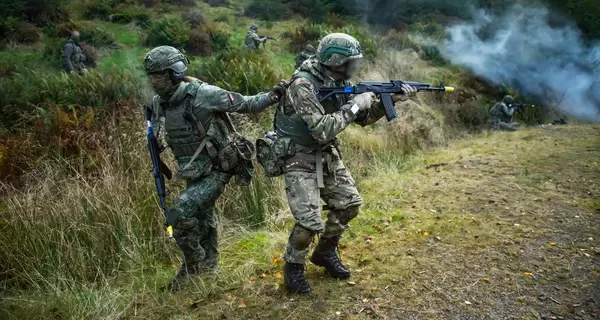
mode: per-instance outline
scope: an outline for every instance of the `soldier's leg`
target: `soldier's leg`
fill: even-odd
[[[285,173],[286,192],[290,209],[295,219],[295,225],[289,239],[284,259],[286,263],[284,270],[284,275],[286,283],[290,291],[294,293],[306,293],[310,292],[310,287],[304,276],[304,270],[305,258],[315,235],[323,231],[323,223],[320,214],[320,203],[319,190],[316,177],[316,173],[310,173],[299,171]]]
[[[510,123],[508,123],[500,121],[498,125],[501,130],[506,131],[516,131],[516,130],[515,126]]]
[[[231,175],[214,171],[206,177],[190,183],[184,191],[178,198],[169,213],[169,220],[173,226],[174,236],[183,254],[183,263],[180,271],[174,280],[177,280],[190,274],[197,274],[205,270],[205,262],[213,263],[218,258],[216,224],[214,217],[214,208],[215,202],[222,193]]]
[[[349,222],[357,216],[359,212],[359,208],[363,201],[359,194],[354,181],[350,173],[340,160],[335,165],[336,176],[330,175],[325,177],[325,187],[322,191],[322,197],[329,208],[325,229],[313,254],[310,260],[316,265],[324,267],[332,277],[339,279],[346,279],[350,277],[350,272],[341,262],[336,252],[340,238],[343,233],[349,226]]]

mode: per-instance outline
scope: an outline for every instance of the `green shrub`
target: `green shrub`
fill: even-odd
[[[5,41],[19,43],[30,44],[38,42],[40,38],[41,30],[32,24],[13,17],[7,17],[6,19],[0,22],[0,39],[4,39]]]
[[[150,10],[142,5],[135,5],[119,4],[116,8],[114,13],[110,17],[111,22],[124,23],[129,23],[134,22],[144,28],[149,26],[150,22]]]
[[[245,13],[246,16],[253,18],[270,21],[285,20],[291,16],[291,12],[287,4],[277,0],[253,0],[250,5],[246,8]]]
[[[299,27],[291,34],[290,38],[289,50],[294,53],[300,52],[305,48],[308,43],[317,43],[322,37],[326,32],[321,25],[311,25]]]
[[[323,0],[295,0],[290,2],[290,7],[293,12],[308,18],[311,22],[318,23],[324,23],[328,21],[331,10],[333,9],[335,5],[333,1]]]
[[[208,3],[211,7],[228,6],[232,3],[231,2],[230,0],[202,0],[203,2]]]
[[[64,8],[69,1],[65,0],[3,0],[0,3],[0,10],[3,18],[10,17],[10,16],[22,18],[38,26],[42,26],[49,22],[63,21],[69,18],[68,12]]]
[[[55,35],[58,37],[67,38],[73,30],[79,31],[81,35],[81,40],[86,42],[96,47],[107,47],[116,45],[116,38],[113,34],[102,28],[97,26],[91,21],[71,21],[57,25]]]
[[[191,29],[189,32],[187,45],[185,50],[189,53],[205,57],[213,54],[213,45],[210,36],[206,32],[196,29]]]
[[[274,69],[270,59],[266,56],[253,52],[245,50],[236,50],[223,53],[212,59],[200,61],[195,61],[191,64],[189,74],[192,74],[209,83],[219,86],[228,90],[250,95],[270,90],[271,86],[275,84],[280,77]]]
[[[109,20],[110,15],[114,13],[117,5],[119,1],[113,0],[86,0],[85,5],[86,10],[84,14],[87,19],[92,19]]]
[[[148,32],[147,44],[151,46],[169,45],[180,48],[186,47],[188,40],[190,28],[190,24],[178,17],[167,17],[154,21],[151,25]]]
[[[187,11],[182,14],[182,16],[183,20],[189,23],[192,28],[195,28],[200,26],[206,23],[206,19],[203,14],[199,11]]]
[[[196,1],[194,0],[164,0],[168,3],[178,6],[194,6],[196,5]]]

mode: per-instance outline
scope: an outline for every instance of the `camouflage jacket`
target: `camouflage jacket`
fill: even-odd
[[[351,105],[345,101],[351,101],[352,96],[331,98],[320,103],[315,95],[319,88],[315,88],[314,80],[319,87],[345,86],[351,84],[347,81],[339,80],[337,81],[327,76],[321,65],[314,57],[305,61],[299,69],[295,72],[288,90],[277,111],[275,121],[278,137],[291,138],[296,144],[315,149],[329,145],[335,142],[337,135],[353,122],[363,126],[369,125],[374,123],[385,115],[383,105],[379,102],[375,102],[372,108],[362,113],[354,114],[351,110]],[[285,128],[286,124],[291,124],[290,127],[297,123],[301,124],[302,128]],[[303,77],[301,73],[307,73],[313,76],[313,81]]]
[[[257,35],[256,31],[252,30],[249,30],[245,38],[244,44],[246,49],[258,49],[261,42],[263,42],[263,38],[262,40],[261,37]]]
[[[62,63],[64,71],[69,72],[73,71],[75,69],[80,69],[85,68],[84,62],[86,61],[86,58],[82,51],[81,47],[77,44],[70,38],[66,43],[63,49]]]
[[[212,169],[220,170],[211,151],[223,150],[228,142],[229,130],[223,116],[223,112],[258,113],[273,104],[267,94],[263,93],[253,96],[244,96],[238,93],[233,93],[193,78],[185,78],[189,81],[181,83],[170,99],[162,99],[158,95],[154,97],[153,104],[154,117],[152,123],[153,129],[159,136],[165,130],[165,140],[173,153],[179,165],[179,175],[186,180],[192,180],[200,178],[210,173]],[[189,121],[189,117],[185,117],[186,112],[191,112],[204,129],[208,142],[207,146],[185,171],[181,172],[191,159],[201,143],[198,125]]]
[[[511,119],[514,113],[514,108],[508,106],[503,102],[497,102],[490,110],[490,114],[491,120],[498,120],[504,122],[509,122]]]

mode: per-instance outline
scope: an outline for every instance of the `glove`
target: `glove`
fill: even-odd
[[[269,94],[269,97],[270,101],[274,103],[279,101],[286,93],[289,84],[286,80],[281,80],[278,84],[274,86]]]
[[[351,102],[352,106],[353,110],[355,105],[356,106],[358,107],[357,113],[359,111],[363,111],[369,109],[372,105],[373,101],[376,97],[374,93],[370,92],[366,92],[355,96],[354,97]]]
[[[414,87],[410,86],[406,84],[402,84],[402,89],[403,93],[400,93],[392,95],[392,99],[394,103],[399,102],[407,101],[410,97],[415,95],[417,91],[418,90]]]

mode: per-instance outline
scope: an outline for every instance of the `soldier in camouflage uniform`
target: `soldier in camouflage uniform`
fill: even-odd
[[[516,126],[519,125],[515,122],[512,122],[512,118],[515,111],[514,104],[514,99],[511,95],[506,95],[503,100],[496,103],[490,110],[490,124],[493,130],[512,131],[516,131]]]
[[[80,33],[76,31],[71,32],[71,36],[64,46],[62,59],[63,69],[66,73],[71,73],[74,71],[81,75],[85,73],[87,70],[84,63],[86,61],[86,57],[83,53],[81,48],[79,44],[80,37]]]
[[[358,41],[347,34],[335,33],[322,38],[315,56],[305,61],[294,74],[287,92],[276,112],[275,127],[278,143],[289,140],[282,168],[285,180],[288,202],[296,223],[291,233],[284,258],[286,262],[284,269],[285,282],[291,292],[305,294],[311,291],[304,274],[305,258],[315,235],[320,235],[319,241],[310,259],[312,263],[325,268],[334,279],[348,279],[351,273],[341,262],[336,252],[341,235],[349,226],[349,222],[358,215],[360,206],[363,201],[357,190],[354,180],[343,162],[337,137],[351,122],[364,126],[372,124],[385,115],[383,105],[375,100],[375,96],[371,92],[345,98],[334,97],[320,103],[314,94],[322,87],[351,85],[348,80],[357,72],[363,55]],[[407,100],[417,90],[407,85],[403,88],[405,93],[392,96],[395,102]],[[325,226],[320,212],[321,200],[325,202],[329,210]]]
[[[311,56],[315,55],[316,51],[313,45],[309,44],[307,44],[304,51],[303,51],[297,55],[295,68],[297,69],[301,66],[303,62],[310,58]]]
[[[260,44],[265,42],[268,39],[265,37],[261,37],[257,34],[258,28],[257,24],[252,24],[246,35],[244,43],[246,49],[256,50],[259,49]]]
[[[240,163],[240,159],[235,150],[231,150],[231,131],[228,127],[226,113],[232,112],[245,113],[258,113],[277,102],[285,92],[285,83],[277,84],[271,92],[250,96],[245,96],[210,85],[197,79],[183,76],[189,61],[179,50],[169,46],[160,46],[147,53],[144,62],[144,68],[150,83],[157,95],[153,99],[153,118],[152,125],[157,135],[162,133],[161,128],[166,132],[165,139],[179,165],[177,177],[187,181],[187,187],[174,203],[168,214],[168,222],[173,227],[174,237],[183,252],[183,263],[178,273],[171,283],[172,288],[177,289],[181,280],[190,275],[195,275],[217,268],[218,248],[217,221],[214,215],[214,205]]]

